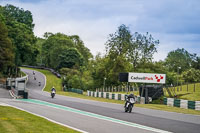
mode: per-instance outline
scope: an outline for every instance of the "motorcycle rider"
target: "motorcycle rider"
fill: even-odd
[[[56,92],[56,90],[54,86],[53,86],[51,90],[51,93]]]
[[[133,93],[131,93],[131,94],[127,96],[125,106],[124,106],[125,108],[130,98],[134,98],[135,101],[135,97]]]

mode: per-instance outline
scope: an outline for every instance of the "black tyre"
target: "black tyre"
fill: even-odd
[[[128,107],[128,112],[131,113],[133,105],[132,107],[131,103]]]
[[[51,95],[53,99],[55,95],[55,94],[53,92]]]
[[[126,106],[125,108],[125,112],[129,111],[128,110]]]

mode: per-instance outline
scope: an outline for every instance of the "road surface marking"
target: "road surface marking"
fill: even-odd
[[[79,110],[77,109],[72,108],[60,105],[47,102],[33,99],[18,99],[18,100],[26,102],[38,104],[47,106],[52,107],[59,109],[61,109],[72,112],[87,116],[99,119],[110,121],[112,122],[121,124],[129,126],[138,128],[159,133],[171,133],[171,132],[159,129],[138,124],[125,121],[109,117],[88,112]]]

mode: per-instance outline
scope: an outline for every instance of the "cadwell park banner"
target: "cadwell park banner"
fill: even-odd
[[[132,82],[145,83],[154,83],[165,84],[166,78],[166,74],[161,74],[145,73],[128,73],[128,82]]]

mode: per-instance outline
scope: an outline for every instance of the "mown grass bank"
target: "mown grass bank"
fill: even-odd
[[[66,127],[53,123],[45,119],[31,114],[14,108],[12,107],[4,106],[0,106],[0,132],[3,133],[56,133],[54,132],[61,133],[77,133],[79,132]]]
[[[86,93],[85,91],[83,95],[79,94],[70,92],[66,92],[62,91],[61,83],[61,79],[57,78],[57,77],[47,70],[34,69],[30,68],[33,70],[36,70],[41,72],[46,75],[47,81],[47,86],[49,86],[44,89],[47,91],[51,90],[48,88],[52,86],[53,85],[57,88],[61,88],[59,89],[58,89],[57,94],[73,97],[75,97],[85,99],[99,101],[103,102],[107,102],[119,104],[124,104],[124,101],[108,99],[102,98],[90,97],[86,95]],[[166,111],[175,112],[189,114],[193,114],[200,115],[200,111],[189,109],[184,109],[176,107],[171,107],[161,104],[135,104],[136,107],[148,108],[153,109],[162,110]]]
[[[193,84],[184,85],[176,87],[170,87],[169,89],[173,96],[175,93],[178,99],[182,99],[194,101],[200,101],[200,83],[196,83],[195,85]],[[166,89],[164,87],[164,92],[166,97],[169,97],[169,95]]]

